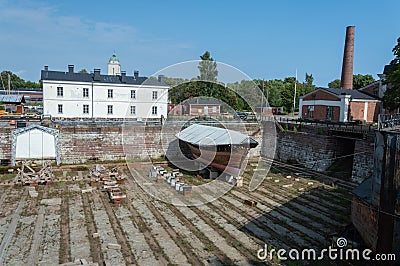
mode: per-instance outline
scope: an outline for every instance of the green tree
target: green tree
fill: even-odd
[[[285,111],[287,112],[291,112],[293,110],[294,90],[294,86],[296,78],[294,77],[286,77],[283,82],[284,82],[284,86],[282,92],[281,90],[282,103],[282,107],[283,105]],[[297,83],[296,86],[297,88]]]
[[[314,79],[312,75],[313,74],[310,74],[306,73],[305,80],[306,81],[302,84],[300,84],[298,91],[299,92],[298,95],[303,95],[315,90],[316,87],[315,86],[313,83]]]
[[[357,89],[356,90],[364,87],[374,82],[375,80],[372,75],[368,74],[364,75],[360,74],[355,74],[357,75],[353,75],[353,89]],[[341,84],[341,80],[340,79],[336,79],[327,84],[329,88],[340,88]]]
[[[12,89],[25,88],[41,88],[41,84],[40,82],[38,83],[30,81],[26,81],[10,71],[6,70],[0,73],[1,77],[0,84],[1,87],[7,88],[8,86],[9,76],[10,78],[10,88]]]
[[[394,55],[394,59],[390,63],[390,67],[388,73],[386,73],[386,77],[385,84],[387,84],[387,89],[383,98],[383,102],[385,107],[392,111],[400,107],[400,37],[398,37],[396,46],[392,50]]]
[[[169,92],[169,98],[173,104],[179,104],[190,98],[203,96],[206,97],[210,97],[218,99],[225,103],[231,107],[236,110],[238,103],[238,98],[234,91],[227,88],[221,84],[207,81],[198,80],[195,80],[183,83],[182,83],[171,88]]]
[[[278,107],[282,106],[282,101],[281,92],[282,92],[284,88],[284,84],[282,80],[276,79],[272,80],[270,80],[269,79],[267,88],[268,100],[270,106]]]
[[[180,84],[185,82],[189,82],[189,79],[180,78],[164,77],[164,79],[165,83],[172,87],[173,87]]]
[[[1,72],[1,79],[2,85],[0,86],[7,88],[9,77],[10,79],[10,85],[11,89],[24,88],[25,86],[25,81],[21,78],[19,77],[15,74],[10,71],[6,70]]]
[[[341,84],[341,80],[340,79],[336,79],[328,83],[328,87],[331,88],[340,88]]]
[[[88,74],[88,71],[84,68],[79,71],[77,72],[83,74]]]
[[[213,58],[211,56],[209,51],[206,51],[201,57],[200,55],[201,60],[199,64],[198,68],[200,72],[200,76],[198,76],[198,79],[206,81],[217,81],[218,72],[217,69],[217,65]]]
[[[313,78],[312,74],[310,74],[306,73],[305,82],[307,86],[312,87],[313,85],[314,78]]]
[[[359,89],[364,87],[374,82],[375,80],[372,75],[368,74],[364,75],[360,74],[357,74],[353,76],[353,89]]]

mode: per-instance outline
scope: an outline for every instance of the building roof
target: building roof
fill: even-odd
[[[369,88],[380,84],[380,82],[382,81],[379,80],[375,81],[357,90],[362,91]]]
[[[221,105],[221,102],[219,100],[211,98],[191,98],[185,101],[186,102],[189,104],[202,104],[217,105]]]
[[[368,95],[367,94],[357,90],[344,89],[328,88],[322,88],[322,89],[330,92],[337,95],[344,95],[342,94],[350,95],[352,99],[356,99],[371,100],[376,100],[375,98]]]
[[[361,185],[352,190],[352,193],[359,198],[369,203],[371,203],[372,193],[372,178],[368,178],[360,184]]]
[[[25,103],[25,99],[23,95],[0,95],[0,101],[1,103],[16,104]]]
[[[87,82],[121,84],[142,85],[169,86],[165,82],[157,79],[153,79],[145,77],[136,76],[111,75],[106,75],[100,74],[95,78],[95,73],[85,73],[67,72],[57,71],[41,70],[41,79],[44,81],[48,80],[57,81]]]
[[[109,62],[110,63],[119,63],[119,61],[118,57],[114,54],[110,57]]]
[[[18,135],[23,133],[26,132],[36,129],[53,135],[58,135],[59,131],[59,130],[47,127],[42,126],[40,125],[34,124],[27,127],[19,128],[12,130],[12,135]]]
[[[247,135],[231,130],[224,128],[220,128],[211,126],[207,126],[198,124],[194,124],[176,134],[176,137],[181,140],[195,145],[215,146],[220,145],[250,145],[255,147],[259,143]]]
[[[328,88],[317,88],[317,89],[302,96],[300,97],[304,98],[307,95],[314,93],[317,90],[322,90],[335,95],[339,97],[341,95],[350,95],[351,97],[351,99],[364,100],[374,100],[378,101],[379,99],[361,91],[352,89],[346,89]]]

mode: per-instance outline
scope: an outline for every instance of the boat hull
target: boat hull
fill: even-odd
[[[209,165],[221,171],[235,176],[239,175],[242,164],[246,157],[249,149],[242,147],[233,147],[228,151],[218,151],[218,145],[215,153],[215,147],[210,147],[208,150],[207,147],[202,147],[201,152],[198,146],[188,143],[188,145],[194,157],[201,162],[207,165]]]

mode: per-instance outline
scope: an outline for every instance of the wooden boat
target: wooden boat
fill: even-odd
[[[238,177],[241,166],[248,153],[249,149],[256,147],[258,142],[246,135],[239,132],[223,128],[194,124],[176,134],[176,137],[187,144],[194,158],[206,165],[209,165],[219,170],[219,171],[228,173]]]

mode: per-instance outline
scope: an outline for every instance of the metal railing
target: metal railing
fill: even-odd
[[[397,114],[380,114],[378,118],[378,130],[386,129],[389,128],[393,128],[397,126],[400,126],[400,115],[399,113]]]
[[[376,126],[369,124],[365,125],[361,124],[357,124],[357,122],[349,122],[345,123],[341,122],[325,121],[312,120],[302,119],[297,119],[282,117],[280,117],[276,120],[281,123],[287,123],[299,125],[303,125],[312,126],[318,128],[327,128],[330,130],[344,131],[357,132],[369,132],[377,128],[376,127]]]

